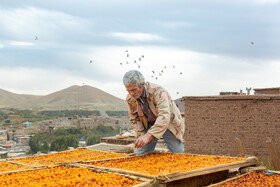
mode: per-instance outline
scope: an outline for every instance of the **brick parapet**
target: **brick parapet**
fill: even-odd
[[[248,154],[257,156],[266,159],[270,156],[265,142],[268,137],[274,138],[273,139],[279,152],[280,140],[280,95],[241,95],[239,96],[215,96],[183,97],[185,104],[185,120],[186,128],[184,137],[185,141],[184,147],[186,152],[202,154],[219,154],[235,156],[239,156],[238,148],[235,142],[236,137],[242,138],[243,140]]]

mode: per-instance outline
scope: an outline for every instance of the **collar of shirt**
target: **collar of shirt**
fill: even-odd
[[[142,104],[144,104],[144,99],[146,99],[146,94],[145,87],[144,87],[142,96],[141,96],[136,100]]]

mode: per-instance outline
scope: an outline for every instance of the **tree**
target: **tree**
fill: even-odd
[[[75,127],[71,127],[67,129],[67,132],[70,134],[79,134],[80,133],[80,129],[78,129]]]
[[[78,141],[75,135],[68,135],[66,136],[60,136],[56,138],[52,141],[50,150],[53,151],[60,151],[67,150],[69,146],[70,147],[76,147],[74,148],[78,147]]]
[[[100,141],[101,135],[89,135],[87,139],[87,146],[96,144],[100,143]]]
[[[30,138],[29,143],[30,149],[32,153],[37,153],[40,149],[39,139],[38,136],[34,136]]]
[[[40,149],[42,153],[48,153],[49,149],[49,146],[47,142],[45,141],[44,140],[43,144]]]
[[[78,141],[75,135],[70,135],[66,136],[66,142],[67,148],[70,147],[74,147],[74,148],[78,147]]]
[[[59,136],[68,135],[68,133],[67,129],[61,128],[59,128],[55,130],[54,134],[55,136]]]

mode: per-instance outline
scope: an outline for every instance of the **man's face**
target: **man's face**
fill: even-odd
[[[131,96],[135,99],[137,99],[141,96],[142,96],[143,91],[144,87],[144,82],[141,87],[140,89],[136,84],[130,84],[126,86],[125,85],[126,89]]]

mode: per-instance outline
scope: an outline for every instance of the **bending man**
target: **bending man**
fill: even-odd
[[[135,143],[135,148],[137,148],[137,155],[145,153],[154,151],[158,140],[162,137],[167,145],[170,152],[175,153],[184,153],[183,142],[183,136],[185,129],[181,114],[178,108],[167,91],[162,87],[158,85],[152,83],[146,82],[144,77],[139,71],[135,70],[131,70],[125,74],[123,78],[123,82],[129,94],[127,95],[128,111],[129,117],[138,138]]]

